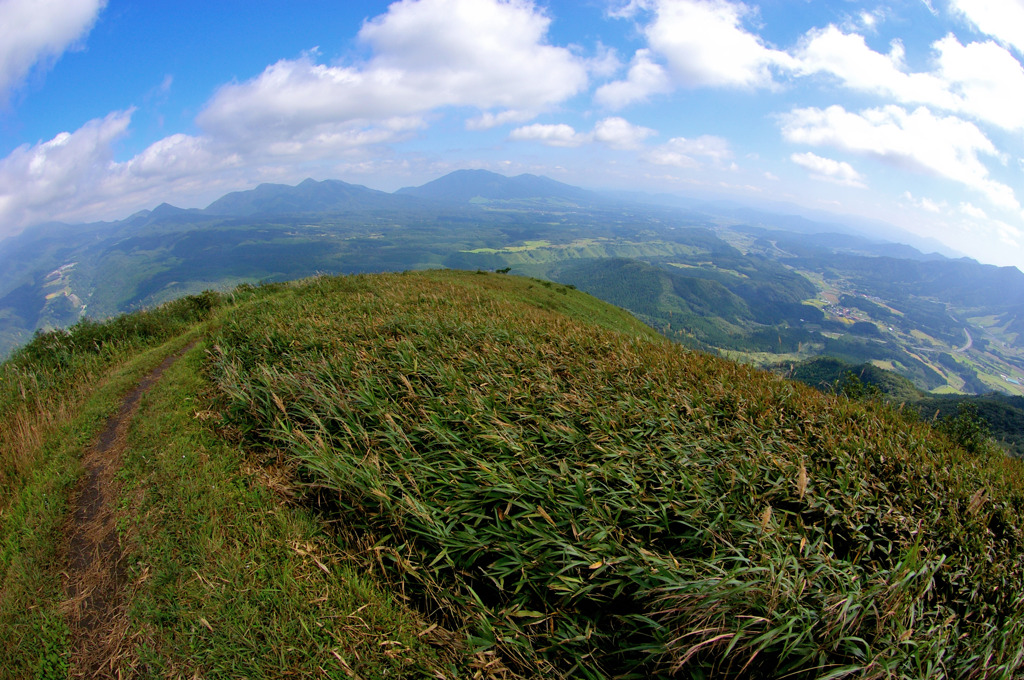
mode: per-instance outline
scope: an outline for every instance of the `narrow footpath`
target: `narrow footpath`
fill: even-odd
[[[137,411],[141,397],[178,358],[194,345],[190,345],[168,357],[125,396],[118,412],[108,420],[96,443],[85,452],[83,459],[84,472],[71,496],[69,513],[64,528],[65,544],[63,552],[65,602],[63,608],[71,635],[71,678],[99,678],[116,677],[117,660],[128,651],[127,631],[127,572],[117,532],[116,504],[119,491],[116,475],[120,468],[132,419]]]

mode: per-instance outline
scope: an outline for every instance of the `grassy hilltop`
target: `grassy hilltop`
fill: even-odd
[[[110,665],[143,677],[575,677],[1012,678],[1024,667],[1024,483],[1020,465],[990,447],[970,455],[914,417],[883,404],[827,395],[757,370],[671,344],[617,308],[560,284],[494,274],[435,271],[308,280],[191,297],[155,311],[40,337],[1,366],[0,405],[6,427],[0,435],[0,653],[13,677],[63,677],[78,664],[59,574],[75,462],[127,387],[171,352],[197,341],[140,401],[119,477],[118,531],[126,569],[120,652]]]

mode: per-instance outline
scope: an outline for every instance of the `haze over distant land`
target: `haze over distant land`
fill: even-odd
[[[437,0],[264,2],[257,14],[244,2],[152,4],[131,0],[3,1],[0,13],[0,239],[49,221],[80,222],[120,219],[163,202],[198,208],[229,192],[258,185],[338,178],[387,191],[421,184],[459,168],[482,168],[513,176],[528,172],[590,189],[663,193],[751,204],[774,200],[891,224],[987,263],[1024,266],[1024,6],[1017,0],[884,0],[880,2],[732,2],[728,0],[547,0]]]
[[[889,225],[716,202],[632,193],[629,198],[591,191],[538,175],[505,176],[488,171],[466,169],[390,193],[336,180],[305,180],[295,186],[268,183],[222,196],[204,209],[182,209],[165,203],[118,221],[71,225],[51,222],[0,243],[0,356],[29,340],[35,331],[71,326],[84,318],[101,319],[209,290],[230,290],[240,284],[291,280],[321,273],[358,273],[442,268],[504,272],[572,285],[627,310],[674,341],[761,365],[789,364],[825,354],[857,363],[869,360],[898,371],[921,388],[979,394],[994,390],[1024,395],[1024,352],[1019,343],[1024,322],[1024,272],[936,252],[935,243]],[[892,237],[890,241],[863,237],[864,229]]]

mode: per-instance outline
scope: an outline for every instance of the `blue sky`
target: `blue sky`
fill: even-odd
[[[226,192],[266,183],[335,178],[388,191],[425,182],[458,168],[483,168],[510,175],[531,172],[592,189],[618,188],[752,201],[779,200],[830,211],[882,219],[988,263],[1024,266],[1024,0],[771,0],[742,3],[725,0],[404,0],[394,3],[319,0],[146,3],[127,0],[0,0],[0,238],[44,222],[116,219],[163,202],[200,208]]]

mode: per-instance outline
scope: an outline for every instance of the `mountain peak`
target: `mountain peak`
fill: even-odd
[[[393,200],[390,194],[337,180],[316,181],[310,177],[295,186],[265,183],[258,185],[255,189],[230,193],[215,201],[206,208],[207,213],[216,215],[247,216],[259,213],[276,214],[302,214],[328,212],[346,212],[355,210],[376,209],[389,205]]]
[[[583,201],[593,202],[597,198],[594,194],[581,188],[559,182],[548,177],[526,174],[510,177],[482,169],[461,169],[420,186],[400,189],[395,193],[437,200],[463,203],[478,199],[505,201],[539,199],[576,202]]]

